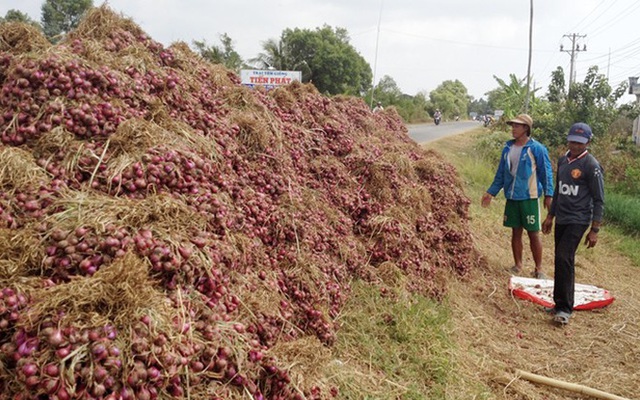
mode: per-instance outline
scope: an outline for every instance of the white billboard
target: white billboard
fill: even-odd
[[[268,89],[271,89],[280,86],[287,85],[295,81],[301,81],[301,71],[289,71],[267,70],[240,70],[241,84],[251,87],[258,86],[262,86]]]

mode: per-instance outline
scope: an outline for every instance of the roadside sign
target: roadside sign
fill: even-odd
[[[258,86],[262,86],[268,89],[272,89],[279,86],[287,85],[295,81],[301,81],[301,71],[289,71],[267,70],[240,70],[241,84],[251,87]]]

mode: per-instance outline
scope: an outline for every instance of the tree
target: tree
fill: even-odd
[[[301,71],[301,81],[306,83],[310,81],[312,76],[312,72],[306,60],[304,60],[300,54],[294,54],[295,52],[288,48],[286,43],[282,41],[278,41],[274,39],[269,39],[262,43],[263,52],[259,53],[257,57],[249,60],[249,62],[256,63],[258,68],[266,69],[287,70]]]
[[[0,23],[7,22],[20,22],[25,23],[41,28],[37,21],[35,21],[28,16],[27,14],[15,9],[9,9],[6,14],[4,18],[0,17]]]
[[[505,118],[510,118],[525,111],[525,106],[528,90],[524,79],[518,79],[515,74],[510,74],[508,82],[494,75],[494,79],[499,83],[499,87],[487,93],[489,107],[494,110],[498,109],[504,111]],[[535,94],[540,88],[528,92],[531,96],[530,104],[530,109],[534,109],[537,101]]]
[[[564,72],[560,67],[552,74],[553,79],[549,89],[548,102],[541,104],[536,110],[534,117],[535,124],[538,128],[539,137],[549,146],[559,146],[564,144],[566,133],[571,125],[576,122],[584,122],[590,125],[593,131],[598,133],[600,137],[607,134],[611,125],[620,115],[621,109],[617,107],[617,102],[626,92],[627,86],[626,81],[614,90],[609,84],[605,75],[599,74],[597,66],[591,66],[583,82],[574,82],[570,92],[566,93],[564,82]]]
[[[388,105],[397,104],[402,95],[402,92],[393,78],[387,75],[385,75],[374,88],[374,101],[381,101],[383,104]]]
[[[54,42],[59,40],[60,36],[69,32],[76,27],[84,15],[93,5],[93,0],[45,0],[41,9],[42,13],[41,22],[45,36]]]
[[[203,58],[213,63],[222,64],[227,68],[237,72],[243,67],[243,61],[240,55],[234,50],[232,39],[225,33],[219,36],[222,46],[216,46],[214,45],[208,46],[205,40],[199,41],[193,41],[193,45],[197,48],[196,49]]]
[[[312,82],[320,92],[331,95],[346,94],[364,96],[371,86],[372,74],[370,66],[349,42],[347,31],[341,28],[334,29],[326,25],[313,31],[308,29],[287,29],[283,32],[279,41],[271,39],[263,43],[263,52],[250,61],[256,62],[264,68],[272,68],[284,70],[298,70],[302,72],[303,82]]]
[[[552,80],[548,88],[547,97],[548,100],[553,103],[559,103],[563,102],[566,98],[566,92],[565,77],[563,69],[561,67],[557,67],[557,68],[552,74]]]
[[[447,80],[442,83],[434,90],[429,94],[432,107],[431,114],[437,109],[440,110],[444,118],[451,118],[455,116],[467,115],[469,103],[470,103],[471,99],[465,86],[458,80],[453,81]]]
[[[482,115],[487,113],[490,109],[487,100],[483,98],[479,98],[481,99],[472,99],[469,105],[468,110],[469,113],[475,113],[479,115]]]
[[[250,59],[249,62],[256,63],[258,68],[265,69],[270,69],[285,70],[289,69],[288,55],[284,54],[287,52],[283,48],[284,43],[274,39],[269,39],[262,43],[263,52],[259,53],[257,57]]]
[[[615,91],[610,85],[605,75],[599,74],[597,65],[589,68],[583,83],[574,83],[568,95],[567,107],[567,111],[574,121],[581,121],[590,125],[595,132],[599,132],[603,134],[607,133],[609,127],[617,116],[618,112],[617,101],[625,94],[627,87],[627,82],[622,83]]]
[[[420,92],[411,98],[411,102],[406,106],[407,110],[406,114],[399,111],[402,116],[406,115],[405,120],[408,122],[417,121],[424,122],[431,119],[428,113],[428,105],[427,94],[423,92]]]

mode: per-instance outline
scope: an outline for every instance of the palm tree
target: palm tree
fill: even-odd
[[[274,39],[269,39],[262,43],[263,52],[259,53],[257,57],[250,59],[249,62],[253,63],[257,63],[257,67],[263,69],[269,69],[286,70],[288,67],[287,58],[281,41],[278,41]]]
[[[528,96],[535,93],[539,88],[530,91],[527,84],[524,83],[524,79],[518,79],[514,73],[509,75],[510,80],[508,82],[494,75],[494,79],[498,82],[499,88],[495,89],[488,93],[489,103],[492,107],[504,110],[505,115],[514,115],[521,112],[524,112],[524,107],[527,97]]]
[[[270,39],[262,43],[263,52],[259,53],[257,57],[250,59],[249,62],[256,64],[258,68],[267,69],[301,71],[302,81],[307,82],[311,79],[312,71],[306,60],[298,60],[296,56],[289,51],[286,42]]]

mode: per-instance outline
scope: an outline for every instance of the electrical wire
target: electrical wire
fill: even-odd
[[[631,16],[633,11],[634,11],[640,7],[640,2],[635,2],[635,4],[632,4],[628,7],[623,10],[611,19],[605,23],[596,28],[595,30],[591,31],[591,35],[595,36],[599,33],[603,31],[612,27],[614,23],[620,20]]]
[[[582,23],[583,22],[595,12],[600,6],[604,4],[607,0],[603,0],[595,7],[579,22],[574,26],[575,27],[569,30],[574,32],[579,30],[578,29]],[[607,8],[607,10],[613,6],[617,0],[614,0],[614,1],[610,3],[609,8]]]

